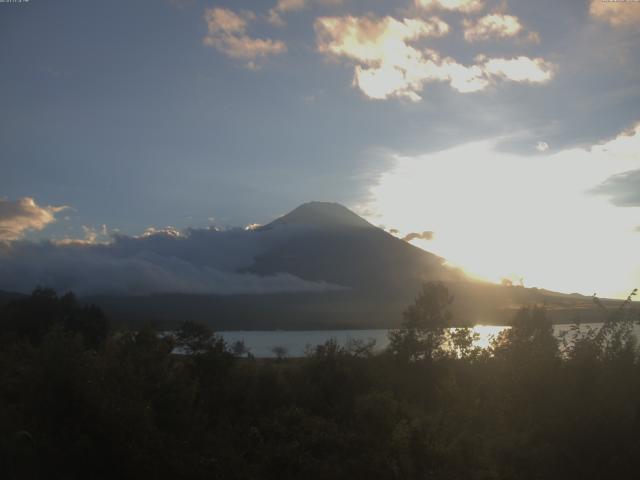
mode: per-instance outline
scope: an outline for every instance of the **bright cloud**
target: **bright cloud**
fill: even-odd
[[[475,21],[467,20],[464,21],[464,38],[470,42],[487,40],[492,39],[502,39],[516,36],[524,29],[517,16],[510,15],[494,14],[489,14]]]
[[[27,231],[34,230],[41,230],[51,223],[55,222],[55,214],[67,208],[66,206],[39,206],[32,197],[24,197],[14,202],[0,198],[0,241],[12,241],[22,238]]]
[[[427,21],[415,19],[397,20],[391,17],[385,17],[379,20],[365,17],[349,17],[324,17],[317,20],[315,25],[318,38],[318,50],[322,53],[351,59],[357,63],[354,73],[354,83],[367,96],[374,99],[385,99],[391,96],[406,97],[416,101],[421,98],[417,92],[421,90],[423,83],[429,79],[444,79],[446,75],[441,66],[425,58],[422,52],[412,46],[408,42],[430,36],[438,37],[448,34],[449,28],[447,24],[435,17]]]
[[[536,145],[536,150],[538,150],[540,152],[544,152],[548,150],[549,148],[549,147],[548,143],[542,141],[538,141]]]
[[[517,82],[543,83],[549,81],[553,75],[553,65],[541,58],[536,58],[532,59],[525,56],[520,56],[512,59],[498,58],[489,59],[484,62],[483,68],[486,74]]]
[[[426,21],[418,19],[405,19],[400,21],[388,16],[380,19],[361,17],[345,16],[347,17],[322,17],[316,20],[315,26],[318,37],[318,48],[320,52],[347,57],[368,64],[378,64],[383,63],[402,64],[408,57],[417,56],[419,52],[407,44],[410,41],[429,36],[445,36],[449,31],[449,25],[435,17]]]
[[[614,26],[630,26],[640,24],[640,3],[633,1],[613,1],[591,0],[590,9],[590,14],[598,20],[605,21]]]
[[[218,7],[205,10],[205,20],[207,24],[208,32],[203,41],[204,45],[212,47],[234,59],[246,60],[249,67],[255,66],[255,60],[259,58],[282,53],[287,50],[286,45],[280,40],[265,39],[252,37],[247,34],[249,23],[255,20],[256,16],[251,12],[236,13],[228,9]]]
[[[418,101],[422,98],[417,92],[422,91],[424,84],[433,81],[448,81],[453,88],[462,93],[467,93],[482,90],[489,82],[482,77],[482,70],[476,66],[467,67],[456,62],[450,58],[441,59],[436,52],[430,51],[426,56],[407,58],[407,62],[402,65],[383,64],[379,67],[368,68],[359,66],[355,67],[354,84],[369,98],[382,100],[392,96],[405,97],[413,101]]]
[[[507,80],[519,82],[544,82],[552,77],[551,65],[542,59],[532,59],[523,56],[512,59],[488,59],[479,56],[477,65],[465,66],[450,57],[442,57],[433,49],[421,49],[412,42],[428,37],[439,37],[449,33],[449,25],[434,16],[428,20],[410,19],[398,20],[391,17],[376,18],[347,16],[343,17],[322,17],[315,22],[318,50],[323,54],[345,58],[355,63],[353,84],[370,98],[380,100],[392,97],[404,97],[416,102],[422,98],[420,94],[426,83],[437,81],[448,82],[452,88],[462,93],[476,92],[487,87],[491,80]]]
[[[83,238],[73,238],[69,237],[61,239],[52,240],[52,243],[56,245],[88,245],[107,244],[111,237],[109,230],[105,224],[98,227],[93,227],[85,225],[80,226],[84,234]]]
[[[416,6],[426,9],[438,9],[465,12],[475,12],[481,10],[484,6],[484,0],[415,0]]]
[[[638,234],[635,230],[640,218],[640,202],[619,209],[607,197],[593,194],[593,187],[616,174],[640,169],[640,128],[588,149],[579,148],[530,156],[520,156],[495,149],[501,138],[477,142],[426,155],[413,157],[395,156],[395,166],[381,177],[379,183],[371,189],[372,202],[366,207],[373,213],[376,222],[391,225],[401,231],[415,232],[428,228],[438,232],[430,241],[414,240],[415,244],[444,257],[473,275],[498,282],[503,278],[524,278],[525,285],[543,287],[560,291],[623,297],[634,287],[640,284]]]

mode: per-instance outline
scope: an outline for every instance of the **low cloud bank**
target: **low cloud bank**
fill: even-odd
[[[293,226],[261,231],[232,230],[228,231],[202,230],[189,230],[179,237],[162,232],[138,237],[117,236],[110,244],[56,244],[52,242],[39,243],[19,241],[6,245],[0,251],[0,289],[27,293],[37,285],[54,288],[59,291],[71,290],[80,295],[144,295],[162,293],[203,294],[263,294],[287,292],[319,292],[343,288],[322,282],[310,282],[286,273],[269,276],[261,276],[243,271],[252,265],[256,256],[306,231],[302,228]]]

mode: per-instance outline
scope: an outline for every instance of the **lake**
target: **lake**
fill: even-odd
[[[334,339],[341,345],[345,345],[350,339],[367,341],[371,339],[375,340],[375,351],[380,352],[388,346],[388,329],[372,329],[368,330],[328,330],[306,331],[227,331],[217,332],[230,344],[242,340],[256,358],[271,358],[276,357],[272,350],[275,347],[285,347],[288,357],[302,357],[305,353],[305,349],[309,346],[313,347],[324,343],[328,340]],[[503,326],[475,325],[472,330],[479,335],[475,345],[484,348],[488,346],[493,338],[503,330],[510,327]],[[571,329],[571,324],[554,325],[554,332],[559,338],[562,333]],[[581,328],[598,327],[602,324],[582,324]],[[640,326],[636,325],[633,330],[640,339]]]
[[[271,358],[275,357],[272,349],[277,346],[286,348],[289,357],[299,357],[304,356],[306,346],[314,346],[325,343],[327,340],[334,339],[341,345],[345,345],[350,339],[367,341],[371,339],[375,340],[375,351],[380,351],[388,346],[388,329],[373,329],[369,330],[328,330],[306,331],[227,331],[217,332],[230,344],[242,340],[256,358]],[[488,346],[491,338],[507,327],[501,326],[490,326],[478,325],[472,329],[479,335],[478,346],[484,347]]]

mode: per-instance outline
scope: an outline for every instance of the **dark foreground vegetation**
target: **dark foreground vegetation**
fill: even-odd
[[[355,342],[343,348],[332,341],[314,348],[304,359],[254,360],[240,344],[229,346],[205,327],[186,322],[174,336],[164,338],[151,328],[111,331],[100,309],[80,305],[71,294],[60,297],[50,290],[36,290],[31,297],[13,301],[2,307],[0,321],[0,477],[10,479],[139,479],[577,479],[637,478],[640,467],[640,356],[631,330],[637,317],[629,300],[613,311],[603,311],[604,326],[599,330],[576,332],[574,341],[556,339],[542,309],[522,309],[513,320],[513,328],[504,332],[487,350],[474,349],[470,330],[449,331],[451,298],[443,285],[430,283],[406,311],[403,327],[392,333],[389,351],[374,356],[371,345]]]

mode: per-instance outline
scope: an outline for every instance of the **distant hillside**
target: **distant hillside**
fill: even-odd
[[[23,298],[27,295],[21,293],[13,292],[0,291],[0,306],[2,306],[13,300],[21,298]]]

